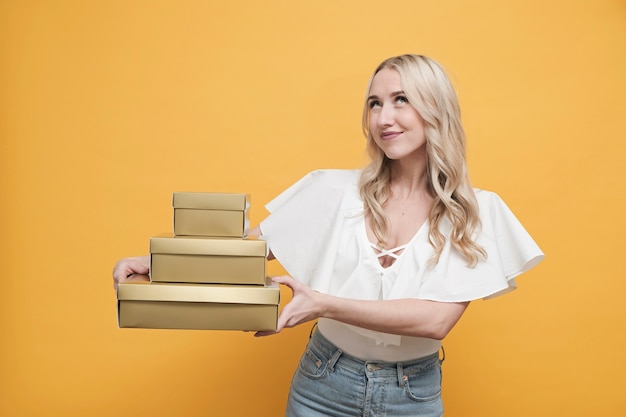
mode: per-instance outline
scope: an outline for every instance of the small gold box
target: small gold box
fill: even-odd
[[[250,204],[250,198],[248,194],[223,193],[175,192],[173,196],[174,220],[174,234],[178,236],[203,236],[226,237],[243,237],[247,235],[249,224],[248,211]]]

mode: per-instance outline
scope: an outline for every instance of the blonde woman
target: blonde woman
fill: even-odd
[[[457,97],[443,69],[434,60],[418,55],[403,55],[387,59],[376,68],[369,83],[363,114],[363,128],[372,162],[362,170],[322,170],[311,172],[268,204],[269,216],[251,233],[264,236],[271,250],[269,258],[278,260],[290,274],[273,280],[292,289],[294,298],[281,310],[277,331],[317,319],[317,325],[302,356],[292,382],[286,413],[289,417],[336,416],[442,416],[440,343],[456,324],[472,300],[497,296],[515,288],[515,277],[533,267],[543,258],[542,252],[501,199],[494,193],[473,189],[468,178],[465,157],[465,139]],[[129,258],[119,261],[114,271],[115,282],[124,281],[130,273],[147,273],[147,258]],[[260,331],[257,336],[274,334]]]

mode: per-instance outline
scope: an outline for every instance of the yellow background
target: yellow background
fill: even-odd
[[[444,397],[448,416],[626,416],[624,393],[626,360],[624,244],[625,226],[626,5],[623,0],[408,1],[336,0],[298,1],[4,1],[0,1],[0,92],[2,276],[0,291],[0,416],[281,416],[291,376],[308,335],[309,325],[263,339],[236,332],[138,330],[117,328],[111,270],[117,258],[148,253],[148,236],[171,230],[172,191],[233,191],[252,193],[254,224],[265,216],[264,203],[313,168],[359,168],[366,162],[359,117],[367,80],[375,65],[388,56],[408,52],[430,54],[447,68],[458,90],[469,140],[469,163],[474,186],[499,192],[548,255],[540,266],[520,279],[518,291],[496,300],[475,302],[445,342]]]

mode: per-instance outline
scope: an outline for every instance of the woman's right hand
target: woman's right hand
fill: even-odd
[[[130,276],[137,275],[148,275],[150,270],[150,256],[141,256],[139,257],[132,257],[120,259],[115,265],[113,271],[114,288],[117,289],[117,284],[124,282],[129,282],[133,280]]]

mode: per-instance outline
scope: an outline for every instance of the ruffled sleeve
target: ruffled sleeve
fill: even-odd
[[[358,181],[359,171],[353,170],[318,170],[309,173],[266,205],[270,214],[260,225],[262,233],[275,257],[292,277],[305,283],[315,290],[322,292],[329,292],[333,266],[336,256],[340,228],[343,217],[340,213],[346,209],[344,201],[348,190],[354,189]]]
[[[487,261],[481,261],[474,267],[468,267],[464,258],[447,243],[438,263],[424,277],[419,293],[419,298],[441,301],[454,302],[496,297],[516,288],[515,278],[535,266],[544,258],[544,254],[519,221],[497,194],[491,192],[479,190],[476,194],[479,206],[482,228],[475,241],[487,251]],[[442,226],[449,229],[449,225]]]

